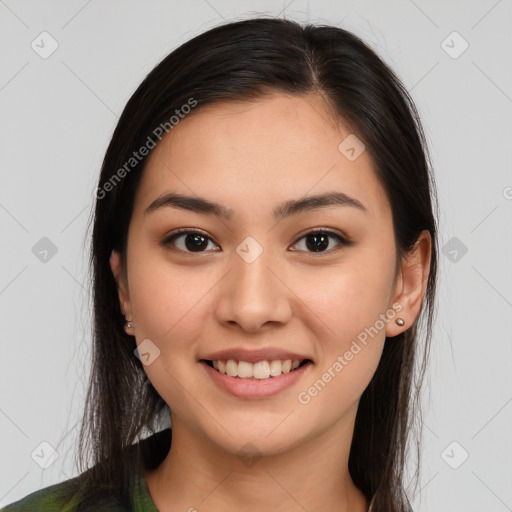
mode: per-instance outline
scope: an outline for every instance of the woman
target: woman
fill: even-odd
[[[417,404],[431,336],[437,269],[437,230],[433,207],[435,192],[423,130],[415,106],[398,78],[367,45],[347,31],[331,26],[303,26],[290,20],[259,18],[222,25],[197,36],[171,53],[148,75],[126,105],[107,151],[98,185],[91,254],[95,310],[93,367],[80,435],[80,476],[33,493],[3,510],[21,510],[192,510],[320,510],[389,512],[411,510],[405,491],[404,470],[407,443],[420,414]],[[160,413],[168,414],[172,428],[158,432]],[[418,336],[424,321],[424,341]],[[88,454],[93,464],[86,472]]]

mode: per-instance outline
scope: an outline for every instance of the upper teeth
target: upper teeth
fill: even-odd
[[[292,369],[296,369],[300,364],[301,360],[275,360],[269,361],[265,360],[254,363],[243,361],[236,361],[231,359],[226,361],[218,360],[212,361],[214,368],[220,372],[232,377],[247,378],[266,379],[270,377],[275,377],[285,373],[289,373]]]

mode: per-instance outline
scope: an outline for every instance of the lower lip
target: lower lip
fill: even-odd
[[[233,395],[240,398],[255,399],[271,397],[277,394],[296,383],[311,367],[312,363],[310,362],[288,373],[284,373],[279,376],[266,379],[244,379],[236,377],[231,377],[226,374],[223,374],[211,367],[206,362],[202,361],[200,363],[216,384]]]

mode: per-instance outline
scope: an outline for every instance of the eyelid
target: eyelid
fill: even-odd
[[[355,243],[347,236],[343,233],[337,230],[330,228],[325,228],[319,227],[317,228],[313,228],[306,231],[299,235],[296,240],[292,246],[296,245],[304,238],[311,235],[320,234],[324,234],[330,237],[335,238],[339,241],[337,247],[324,251],[317,252],[311,251],[300,251],[292,250],[292,252],[301,252],[306,254],[310,256],[315,256],[320,257],[324,256],[326,257],[333,254],[338,251],[342,246],[346,247],[350,246]]]
[[[164,240],[169,239],[176,235],[181,234],[186,234],[193,233],[200,234],[211,239],[213,242],[213,238],[206,232],[198,228],[177,228],[165,236]]]
[[[172,241],[180,235],[187,234],[198,234],[203,236],[212,242],[217,246],[219,245],[208,233],[197,228],[179,228],[174,230],[170,233],[165,236],[161,242],[161,245],[165,247],[171,244]],[[179,251],[186,254],[201,254],[200,252],[196,253],[184,251]]]
[[[342,240],[348,245],[353,243],[349,237],[343,232],[339,230],[333,228],[325,227],[318,227],[316,228],[311,228],[297,235],[297,241],[309,235],[323,233],[321,234],[326,234],[339,237]]]

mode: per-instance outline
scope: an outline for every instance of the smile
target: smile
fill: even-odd
[[[311,370],[313,363],[309,358],[302,361],[296,360],[267,360],[250,363],[245,361],[227,360],[203,360],[199,362],[208,375],[219,388],[238,398],[253,399],[259,399],[271,397],[290,387]]]
[[[262,380],[277,377],[283,374],[288,373],[311,361],[308,358],[302,361],[298,360],[264,360],[253,363],[245,361],[237,361],[232,359],[224,360],[219,360],[210,361],[206,360],[206,364],[215,369],[220,373],[225,374],[231,377],[236,377],[244,379],[255,379]]]

